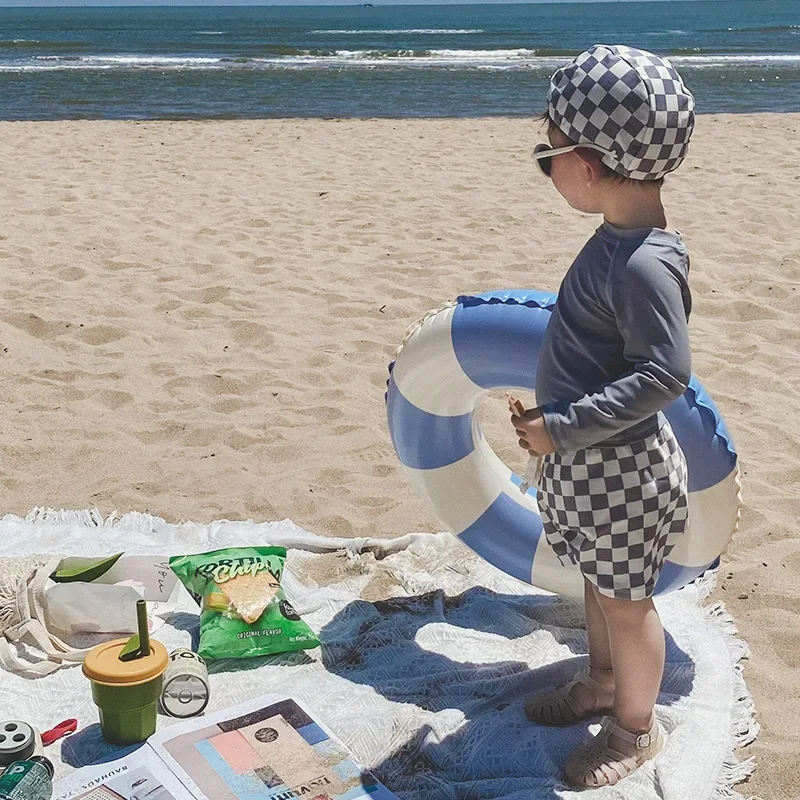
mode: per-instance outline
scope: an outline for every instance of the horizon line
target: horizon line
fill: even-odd
[[[256,0],[237,0],[233,2],[211,2],[207,3],[185,2],[164,3],[132,2],[102,3],[82,2],[36,2],[25,4],[5,4],[0,1],[0,9],[75,8],[218,8],[245,7],[295,8],[312,7],[370,7],[374,8],[401,7],[423,5],[427,7],[450,7],[488,5],[565,5],[588,4],[637,3],[672,3],[729,2],[761,3],[765,0],[487,0],[459,0],[459,2],[438,2],[430,3],[423,0],[409,0],[405,2],[331,2],[273,3]]]

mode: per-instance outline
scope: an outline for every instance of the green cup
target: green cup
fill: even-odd
[[[127,661],[119,661],[119,656],[129,639],[119,639],[98,646],[87,654],[83,667],[84,674],[91,682],[93,699],[99,710],[101,728],[103,736],[110,744],[127,745],[143,742],[156,731],[158,702],[161,694],[163,675],[168,663],[168,653],[160,642],[151,641],[149,655]]]

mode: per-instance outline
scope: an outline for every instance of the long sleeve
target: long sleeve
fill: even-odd
[[[627,373],[574,402],[557,401],[543,405],[545,424],[558,452],[564,454],[595,445],[648,418],[664,408],[686,390],[691,373],[691,358],[687,322],[690,306],[688,291],[678,272],[667,260],[634,254],[627,262],[617,264],[609,273],[608,296],[624,346],[623,357],[632,367]]]

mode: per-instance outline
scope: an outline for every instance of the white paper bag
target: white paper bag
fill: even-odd
[[[174,611],[180,584],[164,558],[149,556],[123,556],[105,574],[91,582],[57,583],[49,579],[45,588],[46,599],[45,608],[49,627],[63,637],[79,634],[118,634],[135,633],[137,629],[136,602],[140,599],[146,600],[150,631],[154,632],[163,625],[165,618]],[[70,557],[61,560],[60,569],[77,567],[97,561],[91,558]]]

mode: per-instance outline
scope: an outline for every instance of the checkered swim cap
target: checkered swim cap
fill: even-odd
[[[694,98],[671,63],[666,59],[648,52],[621,45],[610,46],[598,43],[552,75],[548,97],[548,113],[555,125],[574,143],[590,143],[609,151],[602,159],[609,168],[627,177],[642,180],[656,180],[677,168],[685,157],[694,124]]]

